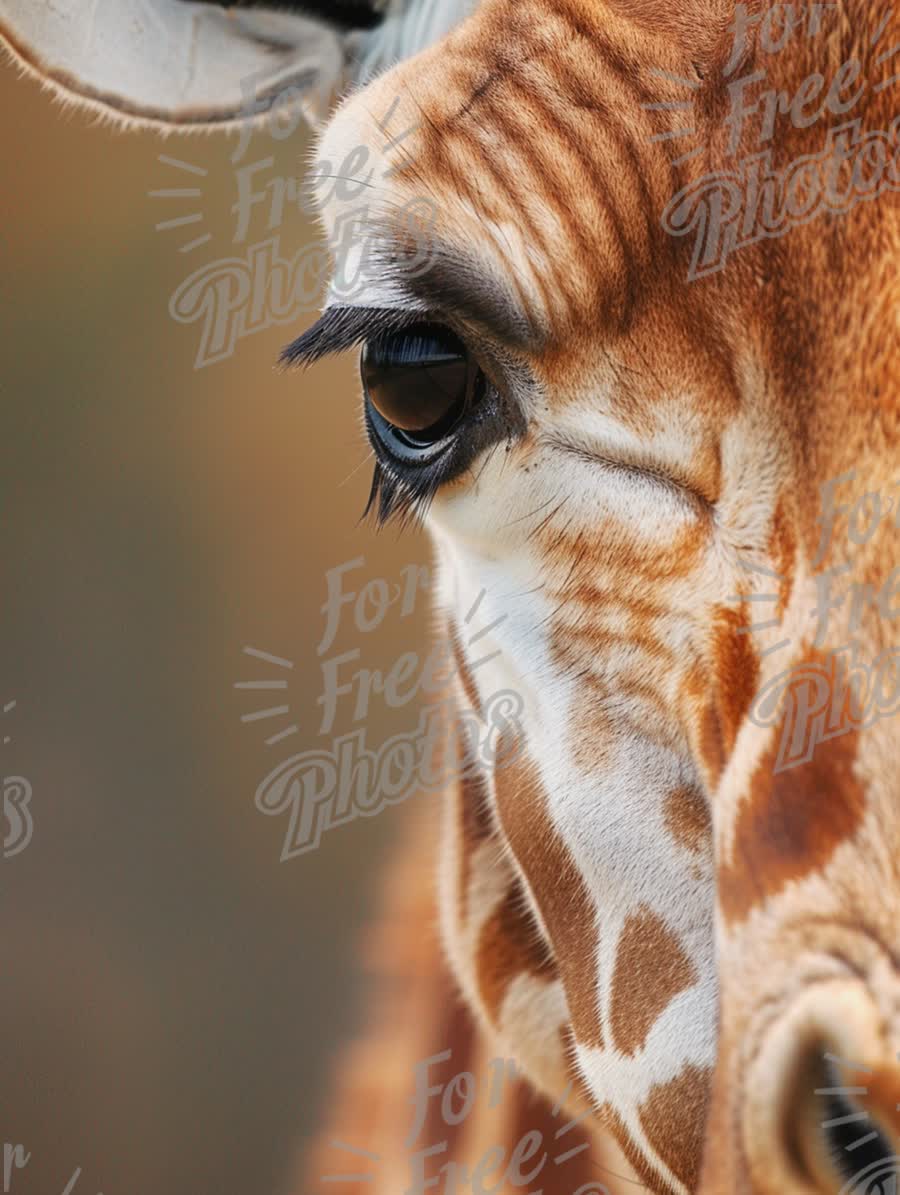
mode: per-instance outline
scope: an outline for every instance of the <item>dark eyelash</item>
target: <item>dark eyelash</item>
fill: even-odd
[[[394,519],[402,529],[423,518],[449,470],[443,460],[417,470],[409,478],[401,479],[380,461],[376,459],[369,496],[362,517],[373,516],[379,529]]]

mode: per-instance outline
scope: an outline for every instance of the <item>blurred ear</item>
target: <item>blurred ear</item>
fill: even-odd
[[[136,122],[172,126],[208,125],[251,118],[267,110],[275,100],[299,104],[304,97],[314,109],[325,110],[344,84],[347,68],[346,35],[323,22],[293,12],[223,7],[180,0],[0,0],[0,38],[29,72],[33,72],[65,100],[89,106],[124,123]]]
[[[325,12],[344,28],[291,9],[290,1],[276,0],[280,11],[173,0],[0,0],[0,37],[18,61],[65,100],[93,108],[123,123],[148,123],[169,127],[205,126],[253,119],[277,104],[281,111],[302,104],[308,117],[318,124],[348,86],[431,44],[472,8],[478,0],[352,0],[300,3],[294,6]],[[367,18],[354,30],[352,12]],[[376,27],[368,28],[381,13],[384,17]]]

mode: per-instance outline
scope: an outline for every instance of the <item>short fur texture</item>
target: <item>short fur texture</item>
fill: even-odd
[[[495,389],[494,421],[470,466],[415,496],[436,542],[442,572],[439,633],[457,648],[456,702],[479,717],[498,690],[521,697],[521,720],[501,744],[505,765],[473,767],[445,793],[440,846],[427,865],[439,878],[443,953],[470,1012],[463,1054],[514,1055],[533,1090],[584,1114],[599,1157],[615,1138],[632,1170],[623,1177],[661,1195],[802,1195],[849,1190],[847,1148],[823,1127],[838,1095],[854,1118],[871,1117],[876,1164],[900,1150],[900,788],[898,719],[855,715],[851,689],[839,679],[814,730],[819,741],[784,771],[778,761],[786,722],[839,656],[891,683],[896,597],[900,184],[868,194],[861,166],[856,203],[753,239],[760,192],[747,191],[719,218],[747,242],[692,282],[693,237],[667,231],[676,194],[686,219],[712,173],[733,181],[814,161],[834,136],[895,145],[900,26],[886,0],[840,0],[782,41],[784,10],[723,0],[484,0],[469,17],[424,3],[403,10],[424,23],[398,28],[397,56],[420,51],[348,95],[325,130],[320,155],[340,163],[364,143],[384,169],[372,185],[371,235],[390,264],[354,302],[361,308],[430,314],[468,341]],[[430,1043],[446,1024],[446,989],[436,980],[411,987],[405,1025],[382,1017],[347,1072],[347,1083],[396,1041]],[[405,249],[395,213],[417,198],[433,206],[434,270],[413,281],[395,267]],[[402,1127],[368,1135],[360,1115],[337,1135],[378,1152],[387,1164],[366,1195],[398,1195]],[[776,98],[767,135],[759,113],[729,125],[731,83],[757,70]],[[845,510],[822,551],[823,506],[838,478]],[[798,686],[768,719],[759,697],[791,670]],[[386,112],[409,136],[389,159],[382,122]],[[822,618],[824,573],[842,581],[844,597]],[[478,599],[484,635],[467,644],[463,617]],[[359,332],[359,314],[325,319],[328,334]],[[394,1108],[397,1081],[381,1070],[382,1108]],[[320,214],[332,235],[343,213],[334,197]],[[791,201],[802,210],[811,183],[800,173]],[[812,101],[839,77],[828,109]],[[428,915],[411,903],[410,936]],[[739,14],[754,18],[736,43]],[[850,183],[846,160],[831,183]],[[846,721],[824,735],[828,715]],[[424,947],[418,965],[438,969]]]

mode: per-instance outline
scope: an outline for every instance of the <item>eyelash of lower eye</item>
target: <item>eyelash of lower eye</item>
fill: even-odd
[[[379,529],[385,526],[392,520],[396,520],[401,528],[405,527],[423,517],[448,471],[443,458],[433,465],[421,467],[413,472],[410,478],[401,479],[376,458],[369,496],[362,516],[363,520],[372,514]]]

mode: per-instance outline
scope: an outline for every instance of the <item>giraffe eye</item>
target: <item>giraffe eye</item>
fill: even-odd
[[[361,360],[361,373],[366,402],[367,424],[377,444],[391,456],[410,463],[431,460],[452,443],[451,435],[484,391],[484,377],[466,346],[449,329],[437,324],[424,322],[374,338],[365,344]]]

